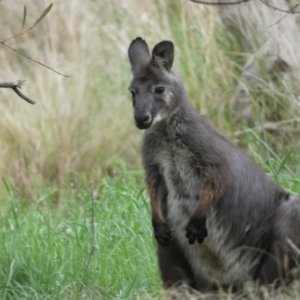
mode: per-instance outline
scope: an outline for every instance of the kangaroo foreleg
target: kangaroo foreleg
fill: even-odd
[[[152,223],[154,230],[154,235],[158,243],[163,246],[167,246],[171,241],[172,233],[167,224],[161,210],[161,205],[165,200],[166,196],[162,190],[163,188],[163,184],[159,179],[148,183],[148,192],[150,197],[152,217]]]
[[[186,231],[186,237],[188,238],[189,244],[194,244],[196,240],[200,243],[202,243],[207,235],[206,220],[207,214],[211,206],[221,197],[224,192],[226,184],[221,172],[217,169],[210,169],[205,175],[203,184],[200,192],[200,196],[199,203],[195,211],[192,215],[185,229]]]

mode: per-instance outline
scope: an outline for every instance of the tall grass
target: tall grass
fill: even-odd
[[[84,173],[91,177],[99,170],[111,172],[111,158],[115,156],[121,157],[133,166],[139,163],[137,157],[140,135],[133,126],[130,101],[126,89],[131,77],[127,56],[127,47],[131,40],[137,36],[143,36],[151,46],[162,39],[171,39],[176,45],[176,62],[181,68],[190,97],[195,106],[211,117],[213,121],[224,133],[233,131],[230,116],[226,107],[230,101],[235,82],[239,73],[235,65],[235,61],[243,62],[243,54],[234,52],[226,37],[223,27],[215,10],[183,1],[138,1],[134,0],[118,1],[56,1],[51,12],[35,30],[10,42],[11,45],[40,61],[73,77],[66,79],[15,54],[2,46],[0,53],[1,58],[4,62],[0,72],[3,80],[27,79],[26,93],[39,102],[34,108],[22,102],[10,91],[1,91],[3,98],[1,102],[2,110],[0,137],[1,174],[14,180],[18,188],[23,191],[30,191],[35,187],[43,187],[46,182],[60,186],[66,181],[66,176],[70,170]],[[15,3],[3,2],[1,13],[1,21],[5,26],[1,33],[1,40],[21,31],[22,7]],[[49,3],[45,1],[27,1],[27,26],[31,25]]]
[[[48,16],[32,31],[8,42],[8,44],[55,69],[72,77],[65,78],[20,56],[1,45],[0,52],[1,65],[0,74],[1,81],[28,80],[23,92],[38,102],[36,106],[31,106],[24,102],[9,90],[1,90],[0,147],[0,174],[8,180],[12,180],[20,192],[24,193],[29,201],[34,201],[38,197],[36,192],[54,184],[58,187],[58,201],[65,185],[76,184],[78,172],[94,180],[97,174],[114,173],[112,160],[117,156],[133,167],[139,166],[140,162],[138,153],[141,135],[133,126],[131,102],[127,90],[131,78],[126,49],[133,38],[143,36],[151,47],[163,39],[171,39],[176,45],[176,62],[181,69],[191,101],[196,107],[209,116],[222,133],[229,134],[234,131],[229,106],[233,90],[240,72],[239,66],[245,61],[246,54],[237,52],[227,38],[225,30],[220,20],[216,10],[181,0],[164,1],[160,0],[147,1],[133,0],[69,1],[57,0]],[[5,39],[21,31],[23,8],[20,2],[2,1],[0,5],[1,28],[0,39]],[[22,1],[27,7],[26,28],[32,25],[49,3],[47,0]],[[243,135],[238,139],[248,145],[249,135]],[[280,140],[276,136],[278,142],[286,141],[287,134],[282,134]],[[289,111],[288,118],[295,114]]]

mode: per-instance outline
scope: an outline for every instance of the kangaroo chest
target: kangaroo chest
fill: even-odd
[[[168,224],[174,232],[185,232],[184,229],[191,216],[199,203],[201,188],[201,168],[197,166],[193,153],[183,145],[176,142],[166,142],[162,147],[162,151],[157,155],[160,172],[163,176],[165,181],[168,193],[167,200],[167,218]]]
[[[200,195],[201,183],[201,175],[200,168],[197,168],[195,160],[193,154],[183,145],[179,146],[174,143],[170,143],[159,155],[159,166],[161,174],[163,174],[167,187],[168,191],[175,196],[181,198],[189,198],[187,199],[198,201]]]
[[[168,192],[167,201],[167,214],[166,219],[168,224],[196,275],[219,284],[229,285],[231,284],[240,285],[251,277],[254,267],[258,262],[258,258],[252,257],[251,252],[247,254],[242,254],[241,250],[234,247],[230,242],[230,229],[223,226],[217,216],[215,209],[211,208],[208,214],[206,224],[208,231],[208,235],[203,244],[198,244],[190,245],[185,235],[185,228],[198,205],[200,200],[202,179],[200,165],[199,167],[192,152],[184,146],[173,143],[169,143],[164,146],[162,151],[157,154],[160,171],[164,178]]]

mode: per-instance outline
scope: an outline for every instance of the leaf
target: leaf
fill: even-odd
[[[38,19],[33,26],[34,27],[49,13],[53,5],[53,3],[51,4],[46,8],[42,14]]]
[[[26,5],[24,5],[23,16],[22,29],[23,31],[24,26],[26,21],[27,11]]]

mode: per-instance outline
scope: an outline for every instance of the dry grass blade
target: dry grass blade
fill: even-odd
[[[34,27],[48,14],[52,8],[53,4],[53,3],[51,4],[46,8],[42,14],[34,24],[33,27]]]
[[[0,44],[1,44],[13,51],[30,60],[46,68],[51,70],[59,75],[60,75],[64,77],[70,77],[69,75],[65,75],[44,64],[36,60],[21,52],[12,47],[9,46],[3,42],[0,42]]]
[[[53,3],[46,8],[42,14],[34,24],[33,26],[26,30],[18,34],[0,42],[0,44],[1,44],[10,49],[25,57],[30,60],[43,66],[62,76],[66,77],[70,77],[70,76],[62,74],[50,67],[30,57],[14,48],[7,45],[5,43],[10,40],[20,36],[28,32],[34,28],[50,11],[53,5]],[[26,19],[27,14],[27,10],[25,5],[24,4],[23,23],[22,28],[24,27]],[[23,98],[24,97],[22,96],[27,97],[23,95],[17,90],[15,92],[21,97],[27,101],[32,104],[34,104],[27,100],[31,100],[29,98],[27,99]]]
[[[92,257],[95,251],[95,210],[94,205],[95,201],[94,190],[94,186],[92,181],[90,184],[90,190],[92,207],[91,224],[91,246],[90,250],[86,264],[81,282],[81,286],[79,287],[78,291],[81,292],[85,284],[87,275]]]
[[[23,14],[22,29],[23,30],[25,25],[27,13],[27,9],[25,4],[24,7]]]
[[[53,3],[46,8],[42,14],[34,24],[34,25],[27,29],[28,30],[23,31],[20,33],[4,40],[0,43],[4,43],[10,40],[20,36],[28,32],[34,28],[49,12],[51,9],[53,5]],[[26,21],[27,13],[27,9],[25,5],[24,4],[23,18],[22,27],[22,31],[23,29]]]

